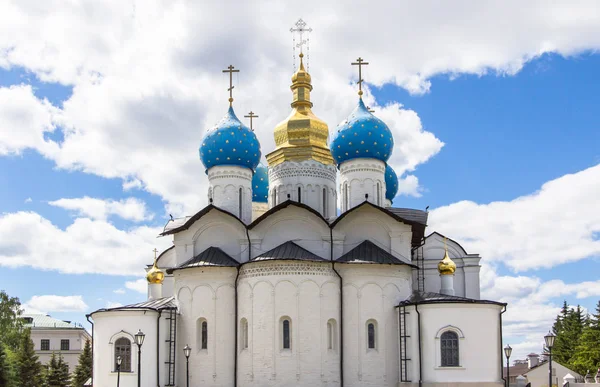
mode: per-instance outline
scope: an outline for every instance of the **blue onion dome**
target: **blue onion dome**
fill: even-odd
[[[330,145],[330,149],[334,159],[338,165],[345,161],[360,158],[374,158],[386,162],[392,154],[394,142],[392,132],[383,121],[373,115],[367,108],[361,98],[357,106],[347,119],[342,122],[338,127],[337,133],[335,133]]]
[[[386,194],[385,193],[386,198],[392,202],[396,195],[398,191],[398,178],[394,170],[390,166],[386,164],[385,174]]]
[[[261,163],[257,167],[252,180],[252,202],[268,203],[268,168]]]
[[[230,106],[227,113],[219,122],[216,126],[208,130],[205,135],[199,150],[201,160],[207,170],[214,166],[227,165],[244,167],[254,170],[259,163],[261,156],[260,144],[254,132],[239,121],[234,112],[233,108]]]

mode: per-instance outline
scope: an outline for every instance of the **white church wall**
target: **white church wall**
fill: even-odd
[[[476,254],[469,254],[457,243],[449,239],[447,241],[448,254],[455,263],[457,267],[454,279],[454,285],[455,295],[465,297],[476,299],[480,299],[480,267],[479,263],[481,258]],[[423,246],[425,291],[430,292],[440,292],[441,285],[441,281],[437,267],[438,262],[444,257],[445,252],[443,236],[437,233],[433,233],[427,237]]]
[[[362,203],[366,200],[376,205],[383,207],[385,204],[385,163],[377,159],[361,158],[345,161],[340,166],[340,206],[342,213]],[[368,193],[368,199],[364,196]]]
[[[134,336],[140,328],[146,336],[142,347],[141,382],[143,386],[152,386],[157,385],[156,376],[157,352],[156,348],[157,312],[144,310],[146,311],[115,311],[94,313],[92,317],[94,322],[94,335],[93,346],[94,360],[93,375],[94,385],[101,386],[109,386],[116,385],[117,378],[114,342],[123,336],[131,341],[131,372],[120,372],[120,387],[136,387],[138,375],[137,371],[138,359],[137,345],[135,343]]]
[[[334,227],[334,238],[338,240],[342,239],[344,244],[336,244],[336,249],[334,249],[334,258],[336,259],[352,249],[365,240],[369,240],[390,253],[399,259],[409,263],[411,262],[411,245],[412,231],[411,226],[399,222],[379,210],[369,206],[364,206],[348,214]]]
[[[208,193],[208,198],[213,200],[213,204],[218,207],[224,209],[238,217],[246,224],[250,223],[252,218],[252,180],[253,174],[252,170],[243,167],[228,165],[210,167],[208,171],[209,188]]]
[[[425,386],[502,386],[502,370],[501,366],[502,346],[500,335],[499,317],[502,307],[494,304],[427,304],[418,306],[421,323],[422,374],[421,378]],[[412,385],[416,386],[419,376],[418,321],[417,314],[414,306],[406,307],[407,314],[407,334],[411,337],[407,339],[407,357],[412,360],[408,362],[409,370],[409,378],[413,381]],[[457,333],[459,337],[459,367],[441,367],[440,335],[447,330],[451,330]]]
[[[234,283],[237,272],[235,268],[202,267],[175,271],[176,291],[179,300],[180,314],[178,323],[177,348],[179,359],[186,344],[193,348],[189,359],[190,371],[190,384],[206,386],[230,386],[233,382],[234,367],[235,333],[234,317],[235,307]],[[177,361],[177,377],[179,381],[185,380],[185,361]],[[207,322],[207,348],[202,349],[202,320]]]
[[[239,323],[244,318],[248,323],[248,349],[240,346],[239,367],[240,385],[261,387],[302,385],[307,386],[327,385],[332,386],[339,385],[339,358],[340,354],[339,337],[339,280],[328,263],[297,261],[271,261],[246,264],[240,271],[239,286]],[[291,328],[291,349],[283,348],[282,319],[289,319]],[[333,319],[337,328],[333,330],[333,348],[328,348],[328,330],[327,323]]]
[[[273,167],[269,166],[269,208],[288,200],[288,193],[291,200],[298,201],[308,205],[320,213],[326,218],[334,217],[337,211],[336,200],[336,181],[337,171],[335,165],[325,165],[313,160],[306,160],[299,162],[286,161]],[[323,190],[325,190],[325,202],[323,199]],[[300,189],[300,201],[298,197],[298,189]]]
[[[398,345],[398,326],[395,306],[401,301],[409,297],[412,291],[411,278],[411,268],[407,266],[387,265],[352,264],[335,264],[343,279],[344,305],[343,304],[344,332],[344,381],[346,386],[371,386],[376,387],[397,386],[399,374],[398,367],[399,362]],[[367,331],[369,322],[373,322],[375,326],[375,349],[369,349]]]
[[[329,259],[330,255],[330,249],[329,245],[330,235],[330,230],[327,224],[321,219],[306,209],[294,206],[288,206],[271,215],[258,224],[253,229],[249,230],[249,235],[252,242],[252,249],[251,253],[253,258],[278,246],[287,241],[293,241],[302,247],[325,259]]]
[[[213,210],[206,214],[187,229],[174,235],[174,240],[177,259],[176,260],[177,265],[181,264],[210,247],[218,247],[235,259],[239,261],[243,262],[248,260],[247,254],[247,241],[246,230],[243,224],[232,217],[217,210]]]

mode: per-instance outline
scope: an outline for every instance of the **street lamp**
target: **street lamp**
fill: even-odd
[[[187,343],[183,350],[186,358],[186,386],[189,387],[189,358],[191,351],[191,347],[188,346]]]
[[[122,357],[119,355],[116,360],[117,364],[117,374],[118,372],[117,381],[117,387],[121,386],[120,385],[120,372],[122,361]]]
[[[552,387],[552,347],[553,347],[556,336],[550,332],[547,332],[549,333],[545,336],[544,336],[546,347],[547,347],[549,352],[548,356],[549,360],[549,387]]]
[[[145,334],[139,329],[135,336],[135,341],[138,347],[138,387],[141,387],[141,348],[145,338]]]
[[[512,349],[509,344],[504,348],[504,352],[507,360],[507,367],[506,365],[507,371],[507,379],[506,383],[507,387],[510,387],[510,364],[509,360],[512,352]]]

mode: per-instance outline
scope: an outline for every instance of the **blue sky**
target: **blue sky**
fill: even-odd
[[[85,15],[79,15],[81,32],[63,41],[48,33],[32,38],[13,25],[14,34],[0,41],[0,113],[0,185],[0,229],[7,239],[0,243],[0,289],[55,317],[84,323],[86,313],[108,305],[134,303],[146,298],[134,285],[142,276],[143,264],[152,262],[152,248],[168,246],[168,240],[155,238],[171,212],[177,216],[198,210],[205,202],[206,179],[196,152],[204,130],[224,113],[226,94],[219,66],[235,61],[245,71],[236,82],[236,105],[259,112],[258,131],[264,154],[272,148],[272,129],[288,112],[290,66],[288,36],[272,38],[272,32],[219,9],[215,14],[237,18],[242,28],[212,39],[187,39],[211,30],[211,25],[183,24],[186,34],[173,27],[169,12],[138,20],[140,31],[127,29],[129,13],[107,6],[107,11],[88,23],[103,27],[86,29]],[[348,42],[335,36],[354,36],[345,23],[330,20],[329,36],[315,30],[312,69],[316,113],[327,120],[331,129],[349,113],[356,102],[351,61],[360,50],[371,63],[366,71],[369,102],[400,139],[411,146],[391,164],[404,179],[417,178],[419,184],[394,200],[395,207],[430,208],[430,231],[438,230],[483,256],[482,281],[483,296],[510,302],[506,338],[516,349],[516,356],[537,350],[562,300],[592,309],[600,297],[600,284],[595,276],[600,250],[600,227],[597,212],[600,179],[599,56],[595,39],[577,14],[558,30],[536,10],[522,20],[538,21],[541,30],[532,31],[528,23],[513,26],[522,39],[518,42],[489,28],[487,24],[513,22],[510,15],[485,13],[493,21],[447,21],[446,31],[453,44],[445,44],[427,25],[440,23],[434,13],[420,19],[409,15],[421,6],[414,6],[393,29],[396,37],[414,30],[413,39],[400,39],[393,51],[385,43],[358,36]],[[257,35],[249,46],[261,55],[257,60],[247,58],[248,47],[239,41],[244,28]],[[96,211],[83,209],[81,203],[93,205]],[[484,44],[472,45],[475,34]]]

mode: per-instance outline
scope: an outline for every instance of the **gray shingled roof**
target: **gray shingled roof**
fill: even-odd
[[[92,314],[99,312],[115,311],[138,310],[154,310],[156,311],[168,309],[178,309],[174,297],[166,297],[162,298],[144,301],[139,303],[116,307],[110,308],[103,308],[91,313]]]
[[[414,209],[402,208],[388,207],[387,210],[400,217],[407,220],[425,225],[427,224],[428,216],[428,212]]]
[[[175,270],[198,267],[236,267],[240,264],[234,259],[218,247],[209,247],[201,253],[192,258],[173,269],[168,269],[167,273],[171,273]]]
[[[413,265],[402,261],[378,246],[369,240],[365,240],[357,246],[336,260],[336,262],[347,263],[370,264],[382,264],[405,265],[417,267]]]
[[[485,304],[492,304],[504,306],[508,304],[495,301],[485,300],[478,300],[464,297],[448,295],[432,292],[424,292],[414,291],[411,296],[407,300],[400,302],[399,306],[405,306],[419,304],[417,305],[426,304],[449,303],[462,303]]]
[[[301,247],[292,241],[288,241],[252,259],[252,261],[281,260],[294,260],[317,261],[327,261],[327,260]]]

